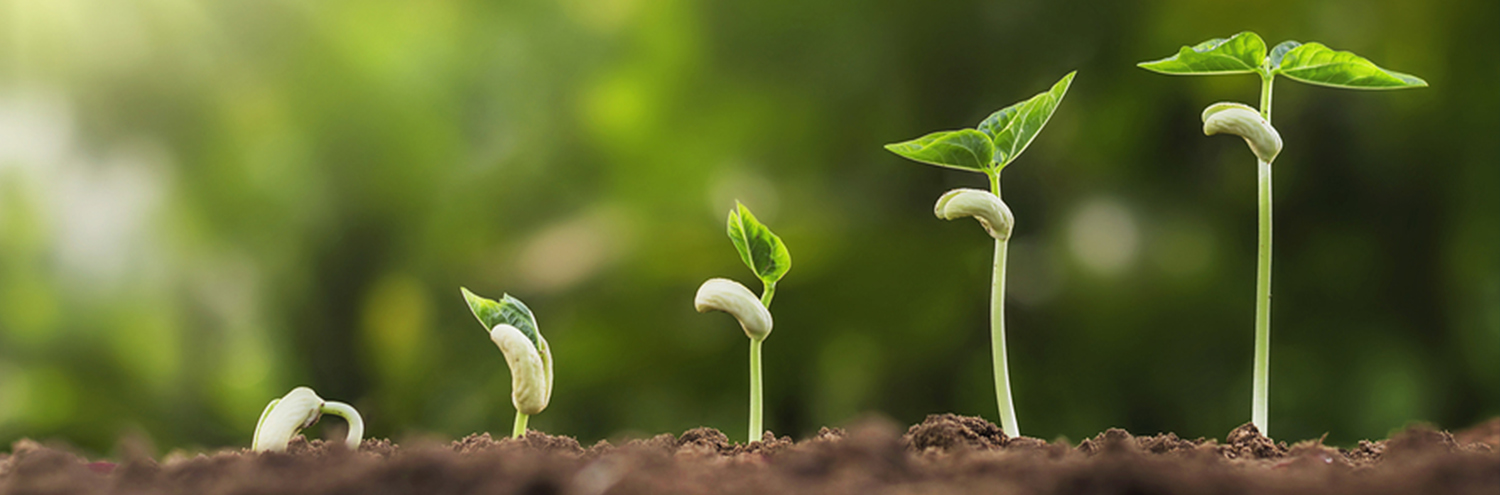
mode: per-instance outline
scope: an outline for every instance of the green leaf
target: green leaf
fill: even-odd
[[[728,234],[745,264],[768,286],[776,283],[790,269],[791,261],[789,253],[782,240],[756,219],[747,207],[737,201],[736,208],[728,213]]]
[[[1289,40],[1278,44],[1272,49],[1268,58],[1268,63],[1271,69],[1279,68],[1286,53],[1300,46],[1300,42]]]
[[[910,141],[885,145],[886,149],[914,161],[945,167],[972,171],[987,172],[991,167],[995,152],[994,145],[989,136],[974,129],[963,129],[954,131],[943,131],[932,133]]]
[[[1320,43],[1308,43],[1289,50],[1281,59],[1279,68],[1275,72],[1298,81],[1311,84],[1341,88],[1362,89],[1397,89],[1428,86],[1427,82],[1415,76],[1381,68],[1366,59],[1348,51],[1335,51]]]
[[[1047,123],[1067,92],[1076,73],[1076,70],[1066,75],[1048,91],[1040,93],[1025,101],[1011,105],[994,113],[979,124],[978,129],[993,140],[996,151],[994,161],[997,165],[994,170],[1002,169],[1022,153]]]
[[[1158,60],[1139,63],[1138,66],[1153,71],[1166,74],[1199,75],[1250,73],[1257,70],[1266,56],[1266,44],[1256,33],[1245,31],[1237,34],[1228,39],[1220,38],[1212,39],[1191,47],[1183,46],[1176,55]]]
[[[460,289],[472,312],[484,327],[488,331],[501,324],[505,324],[515,327],[541,350],[538,335],[538,326],[531,310],[524,303],[506,293],[499,302],[476,295],[465,288]]]

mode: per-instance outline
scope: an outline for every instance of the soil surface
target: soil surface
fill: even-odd
[[[733,444],[718,430],[702,428],[614,445],[604,441],[585,448],[572,438],[533,432],[518,440],[476,434],[448,444],[400,447],[387,440],[367,439],[355,453],[338,443],[296,438],[285,454],[257,454],[240,449],[156,460],[140,455],[120,463],[92,462],[58,447],[22,440],[0,455],[0,494],[116,493],[121,494],[526,494],[811,493],[872,495],[880,493],[1119,494],[1301,493],[1314,494],[1500,494],[1500,418],[1456,434],[1414,427],[1383,441],[1364,441],[1351,450],[1329,447],[1316,440],[1287,445],[1267,439],[1248,423],[1230,432],[1225,439],[1182,439],[1171,433],[1138,437],[1114,428],[1074,446],[1025,437],[1009,438],[995,425],[976,417],[933,415],[902,433],[892,422],[866,419],[847,430],[826,428],[800,443],[767,433],[759,443]]]

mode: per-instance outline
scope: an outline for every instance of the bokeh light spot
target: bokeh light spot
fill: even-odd
[[[1139,249],[1139,229],[1132,213],[1120,202],[1107,198],[1094,198],[1083,203],[1068,221],[1068,241],[1070,250],[1079,263],[1090,271],[1100,275],[1111,276],[1122,274],[1136,260]]]

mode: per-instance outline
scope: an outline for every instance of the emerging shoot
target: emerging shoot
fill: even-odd
[[[548,343],[540,333],[534,315],[521,301],[507,294],[498,301],[485,298],[474,294],[465,288],[460,289],[472,312],[484,327],[489,331],[491,340],[502,351],[512,375],[512,403],[517,411],[512,437],[519,438],[525,434],[529,417],[543,411],[549,404],[553,381],[553,364]]]
[[[988,176],[991,190],[955,189],[943,195],[935,205],[934,212],[938,218],[950,220],[966,217],[974,217],[995,240],[991,302],[991,335],[996,391],[1002,428],[1008,436],[1020,436],[1010,386],[1004,328],[1005,267],[1008,244],[1013,225],[1012,212],[1000,198],[1000,172],[1021,154],[1046,124],[1068,90],[1076,72],[1066,75],[1049,90],[995,112],[973,129],[936,132],[910,141],[886,145],[886,149],[914,161],[950,168],[984,173]]]
[[[701,285],[694,299],[694,307],[700,313],[712,310],[724,312],[736,317],[750,341],[750,401],[748,442],[758,441],[764,432],[762,416],[763,403],[761,363],[761,345],[773,328],[773,319],[768,309],[774,293],[776,284],[790,268],[791,258],[781,239],[760,223],[744,205],[737,202],[735,208],[728,214],[728,235],[745,263],[763,283],[763,291],[759,299],[745,286],[732,280],[721,278],[710,279]]]
[[[257,424],[252,443],[252,450],[258,452],[281,452],[285,451],[291,438],[301,430],[310,427],[318,421],[323,413],[345,418],[349,426],[345,444],[351,450],[357,449],[362,441],[364,426],[361,416],[352,406],[341,402],[323,400],[309,387],[297,387],[281,398],[272,400],[263,411]]]
[[[1242,136],[1258,159],[1259,230],[1255,330],[1256,328],[1252,406],[1252,422],[1262,434],[1269,436],[1267,425],[1269,362],[1272,197],[1271,190],[1271,164],[1281,148],[1281,137],[1271,125],[1273,81],[1277,75],[1309,84],[1338,88],[1376,90],[1424,87],[1428,84],[1419,77],[1381,68],[1364,58],[1347,51],[1336,51],[1318,43],[1283,42],[1268,50],[1260,35],[1246,31],[1227,38],[1215,38],[1190,47],[1182,46],[1175,56],[1137,64],[1147,70],[1172,75],[1256,74],[1262,79],[1259,111],[1239,103],[1218,103],[1207,108],[1203,115],[1205,135],[1227,133]]]

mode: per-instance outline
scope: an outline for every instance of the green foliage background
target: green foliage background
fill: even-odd
[[[1254,160],[1237,139],[1201,136],[1199,111],[1217,100],[1256,103],[1256,77],[1172,78],[1134,67],[1205,39],[1253,29],[1269,40],[1321,41],[1430,81],[1432,88],[1394,92],[1338,91],[1279,80],[1274,121],[1288,144],[1277,162],[1271,426],[1276,437],[1352,443],[1419,420],[1457,429],[1500,413],[1500,121],[1492,36],[1500,4],[1488,1],[713,1],[708,0],[398,1],[0,0],[0,445],[22,437],[61,439],[105,453],[124,435],[149,436],[159,450],[246,445],[263,404],[299,384],[359,407],[375,437],[506,432],[512,418],[505,363],[467,309],[457,287],[521,297],[535,312],[557,360],[554,399],[531,427],[591,442],[614,435],[677,432],[703,424],[738,433],[746,421],[746,339],[730,319],[692,311],[694,288],[715,275],[755,284],[724,234],[724,214],[738,197],[786,241],[797,264],[778,286],[775,332],[765,345],[767,427],[799,437],[874,410],[907,424],[939,411],[996,417],[986,331],[990,241],[976,225],[933,219],[931,203],[949,187],[985,187],[984,176],[918,165],[881,149],[882,144],[973,123],[1079,69],[1078,79],[1048,127],[1004,176],[1004,193],[1018,220],[1011,251],[1009,325],[1018,416],[1028,435],[1080,439],[1111,427],[1217,437],[1249,419],[1255,234]]]

